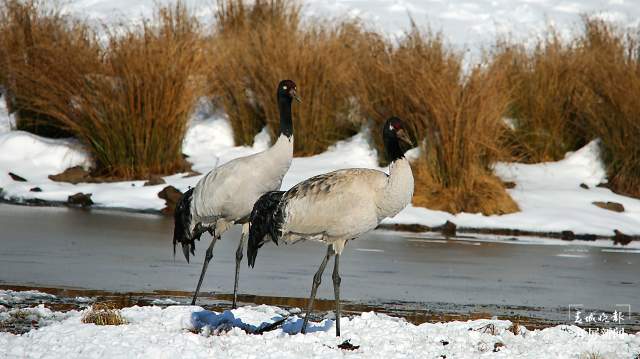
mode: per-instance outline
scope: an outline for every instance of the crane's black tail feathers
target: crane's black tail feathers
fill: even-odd
[[[193,195],[193,188],[191,188],[182,195],[176,206],[174,213],[174,225],[173,248],[174,258],[176,251],[176,245],[179,241],[181,243],[185,258],[189,263],[189,252],[195,255],[195,239],[190,232],[190,224],[192,219],[191,208],[191,203]]]
[[[250,227],[247,251],[248,263],[249,267],[254,267],[258,250],[269,240],[268,235],[277,245],[280,234],[280,230],[283,220],[280,205],[281,200],[285,192],[283,191],[270,191],[261,196],[254,205],[250,218]]]

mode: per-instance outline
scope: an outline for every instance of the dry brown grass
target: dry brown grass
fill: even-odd
[[[596,137],[600,138],[603,158],[608,170],[608,178],[612,189],[620,193],[640,197],[640,148],[638,141],[640,134],[640,34],[626,33],[600,20],[585,19],[585,35],[579,41],[580,55],[585,63],[582,75],[589,92],[584,104],[590,132]]]
[[[512,101],[508,115],[513,122],[513,131],[509,132],[508,143],[516,160],[528,162],[554,161],[563,158],[566,152],[574,150],[586,144],[585,116],[580,102],[584,99],[585,89],[580,79],[580,71],[583,64],[577,53],[575,44],[563,42],[553,28],[550,28],[545,37],[538,42],[532,51],[528,51],[521,45],[502,42],[497,45],[492,65],[502,67],[508,71],[508,78]]]
[[[474,67],[466,76],[462,70],[462,55],[449,50],[438,35],[423,33],[414,28],[397,47],[387,46],[383,53],[378,53],[373,68],[367,70],[367,100],[364,107],[370,118],[380,122],[393,113],[411,124],[418,140],[425,139],[422,144],[423,154],[414,166],[416,181],[414,204],[453,213],[462,211],[489,214],[516,212],[517,206],[505,191],[501,182],[492,174],[491,165],[502,155],[501,140],[506,128],[501,120],[509,102],[506,86],[506,73],[499,68]]]
[[[82,323],[88,324],[103,325],[123,325],[128,323],[122,316],[119,309],[115,308],[112,304],[108,303],[96,303],[83,315],[81,319]]]
[[[357,87],[358,61],[362,55],[357,51],[366,34],[357,23],[346,22],[333,25],[312,21],[303,28],[300,23],[300,7],[297,2],[288,0],[260,0],[249,6],[243,0],[220,0],[217,15],[217,28],[212,43],[216,55],[211,72],[211,93],[229,116],[237,144],[251,144],[256,133],[267,124],[273,139],[277,134],[279,120],[275,95],[276,86],[281,79],[290,79],[296,82],[303,102],[293,107],[294,123],[295,155],[312,155],[323,151],[330,145],[355,133],[361,125],[359,118],[352,113]]]
[[[93,157],[95,174],[125,178],[145,178],[152,174],[167,174],[183,170],[186,165],[181,155],[181,145],[189,115],[198,97],[202,80],[198,76],[204,62],[204,54],[200,46],[201,36],[198,22],[190,15],[184,6],[179,3],[171,8],[157,9],[156,18],[138,27],[124,27],[105,29],[108,40],[106,45],[100,45],[94,32],[83,23],[69,20],[60,20],[56,22],[60,36],[27,46],[25,50],[34,61],[24,61],[21,52],[9,53],[10,62],[9,74],[20,86],[12,89],[20,107],[52,119],[51,124],[70,132],[89,149]]]
[[[95,50],[94,44],[90,44],[85,41],[91,37],[88,27],[61,14],[58,8],[47,5],[44,1],[36,0],[21,1],[13,0],[5,0],[0,3],[0,83],[6,89],[5,100],[10,112],[15,112],[17,119],[16,123],[17,129],[24,130],[51,137],[70,136],[69,132],[61,128],[60,123],[55,117],[47,115],[39,108],[35,108],[29,98],[40,96],[48,90],[16,74],[17,71],[23,72],[27,71],[34,72],[39,71],[46,63],[47,59],[43,59],[42,47],[59,47],[61,51],[76,53],[80,56],[86,55],[86,51]]]

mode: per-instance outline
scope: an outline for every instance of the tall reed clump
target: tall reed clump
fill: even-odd
[[[609,184],[614,191],[640,198],[640,148],[638,141],[640,134],[640,34],[626,33],[598,19],[585,19],[585,34],[579,41],[580,55],[585,63],[582,74],[585,83],[589,90],[590,101],[583,101],[587,112],[590,131],[594,136],[600,138],[603,158],[607,168]]]
[[[211,66],[210,77],[212,97],[220,104],[230,118],[236,142],[240,144],[251,144],[254,137],[265,125],[269,125],[271,137],[275,138],[279,123],[275,93],[278,82],[284,78],[296,81],[303,103],[294,105],[295,155],[312,155],[323,151],[330,145],[355,133],[360,128],[360,121],[353,110],[360,54],[356,50],[358,44],[366,35],[357,23],[341,23],[335,26],[311,21],[303,27],[300,18],[300,6],[293,0],[259,0],[249,6],[242,0],[220,0],[218,4],[216,30],[212,40],[215,57]]]
[[[0,83],[5,91],[5,101],[10,112],[16,114],[16,128],[49,137],[70,136],[70,133],[61,128],[61,123],[53,116],[49,116],[40,108],[34,108],[31,98],[41,96],[47,89],[31,81],[33,76],[25,78],[16,73],[30,72],[34,75],[45,67],[50,59],[46,59],[42,51],[43,47],[56,47],[80,57],[93,55],[97,48],[91,40],[90,29],[85,25],[62,15],[58,8],[47,5],[44,1],[34,0],[23,1],[13,0],[5,0],[0,3]]]
[[[32,92],[17,91],[15,95],[20,105],[27,109],[54,119],[53,124],[71,133],[89,149],[94,161],[94,171],[96,175],[124,178],[144,178],[152,174],[168,174],[185,169],[185,162],[180,151],[188,118],[201,91],[202,80],[199,71],[203,68],[204,56],[201,46],[200,26],[183,5],[179,3],[173,7],[158,9],[154,20],[146,21],[139,27],[105,28],[106,44],[101,44],[94,33],[81,23],[65,27],[63,41],[57,38],[28,48],[37,56],[37,67],[32,66],[28,61],[12,60],[11,76],[37,90]]]
[[[464,74],[462,67],[462,55],[447,49],[440,36],[421,32],[415,28],[396,46],[388,46],[384,52],[376,54],[374,63],[367,70],[367,98],[363,106],[369,118],[381,121],[393,113],[413,125],[417,139],[421,142],[422,154],[413,167],[417,185],[413,204],[454,213],[463,212],[480,212],[487,215],[513,212],[518,210],[517,206],[506,192],[501,181],[492,174],[491,167],[501,154],[501,141],[506,129],[503,120],[509,101],[506,85],[506,71],[478,66]]]
[[[584,98],[586,91],[580,77],[581,60],[577,53],[575,44],[563,42],[553,28],[550,28],[544,38],[540,39],[532,50],[526,50],[524,45],[501,42],[496,47],[496,52],[493,56],[492,66],[500,66],[508,71],[508,82],[512,100],[508,114],[512,128],[507,139],[515,159],[519,161],[534,162],[555,161],[563,158],[566,152],[575,150],[587,143],[586,121],[581,102]]]

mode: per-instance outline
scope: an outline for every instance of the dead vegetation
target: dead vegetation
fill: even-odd
[[[127,322],[122,316],[119,309],[115,308],[114,304],[106,303],[97,303],[92,305],[90,309],[85,312],[81,319],[82,323],[88,324],[103,325],[120,325],[127,324]]]
[[[200,36],[199,24],[180,3],[170,8],[157,9],[156,18],[137,26],[104,29],[107,39],[106,44],[101,43],[94,31],[84,23],[66,18],[56,9],[49,14],[43,5],[33,2],[22,3],[8,1],[3,4],[4,12],[12,16],[3,16],[2,49],[6,59],[2,69],[4,83],[19,110],[34,114],[38,124],[42,121],[76,137],[88,148],[93,158],[95,175],[129,178],[145,178],[152,174],[168,174],[184,170],[185,163],[181,155],[181,148],[187,120],[200,93],[199,88],[202,81],[197,72],[202,69],[204,55],[199,46]],[[48,30],[55,35],[41,39],[35,35]],[[7,46],[15,40],[17,49]],[[21,32],[10,30],[20,26]]]
[[[383,53],[376,54],[374,64],[367,70],[367,96],[363,106],[371,119],[381,121],[393,113],[411,124],[422,149],[422,156],[414,165],[416,184],[414,204],[453,213],[463,211],[487,214],[508,213],[518,210],[517,206],[506,192],[500,180],[492,174],[491,166],[502,154],[501,140],[506,129],[502,119],[509,102],[505,72],[497,67],[476,66],[465,75],[462,68],[462,55],[448,48],[439,35],[420,31],[415,26],[397,46],[387,46]]]
[[[590,134],[594,137],[600,138],[603,160],[607,167],[609,184],[614,191],[631,196],[640,197],[640,148],[637,144],[637,140],[640,136],[640,67],[640,33],[626,33],[601,20],[585,19],[585,35],[579,41],[580,55],[586,64],[582,74],[585,84],[589,91],[584,106]]]
[[[237,144],[251,144],[256,134],[267,124],[273,140],[279,125],[274,86],[284,77],[296,81],[303,103],[294,105],[295,155],[313,155],[369,126],[378,151],[383,155],[379,125],[392,114],[409,122],[422,155],[413,165],[416,182],[414,204],[453,213],[464,211],[489,215],[514,212],[519,209],[491,169],[497,160],[511,159],[533,162],[555,160],[599,137],[613,190],[640,197],[640,148],[634,144],[640,133],[638,118],[640,111],[640,69],[638,36],[623,32],[601,21],[585,19],[585,31],[570,42],[562,41],[552,28],[530,51],[520,45],[501,41],[481,63],[463,69],[463,55],[449,47],[438,34],[413,28],[397,42],[369,30],[356,21],[301,20],[301,4],[294,0],[219,0],[212,32],[207,32],[181,3],[158,9],[154,18],[139,25],[95,29],[37,0],[2,0],[0,7],[0,84],[7,90],[9,107],[18,112],[18,128],[46,135],[74,135],[88,148],[94,159],[93,175],[132,179],[187,170],[187,165],[180,153],[187,120],[197,98],[205,94],[228,114]]]
[[[300,16],[300,6],[297,2],[288,0],[259,0],[250,5],[242,0],[219,0],[216,16],[216,30],[211,42],[216,56],[213,60],[210,76],[211,94],[227,113],[233,126],[236,144],[252,144],[254,136],[267,124],[273,140],[277,134],[279,119],[275,96],[275,86],[282,79],[293,79],[297,84],[303,103],[294,105],[295,155],[311,155],[321,152],[334,143],[356,133],[362,123],[351,113],[357,95],[358,63],[362,54],[358,52],[361,40],[366,35],[356,22],[340,22],[334,25],[327,22],[311,21],[302,26]]]

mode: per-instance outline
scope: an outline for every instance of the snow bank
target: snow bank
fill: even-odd
[[[21,303],[26,300],[33,299],[55,299],[57,296],[50,294],[41,292],[36,290],[22,291],[4,290],[0,290],[0,304],[4,305]]]
[[[441,31],[448,40],[459,48],[469,48],[476,55],[480,55],[480,46],[492,45],[497,38],[506,36],[521,40],[530,39],[546,30],[548,25],[552,24],[561,36],[568,37],[571,32],[580,28],[579,23],[581,14],[590,14],[626,26],[637,26],[640,22],[640,8],[635,1],[613,0],[588,0],[578,1],[538,0],[467,0],[463,2],[448,1],[400,0],[344,0],[336,1],[314,0],[303,0],[302,14],[307,17],[360,18],[368,25],[391,36],[400,36],[409,28],[411,20],[423,27],[429,26],[436,31]],[[97,22],[109,21],[113,22],[142,15],[147,17],[151,17],[154,1],[148,0],[134,2],[106,0],[77,0],[66,5],[67,11],[83,18],[93,19]],[[215,8],[208,0],[186,0],[185,2],[202,21],[211,22]]]
[[[604,358],[629,358],[640,353],[640,335],[607,333],[603,335],[591,334],[575,326],[559,326],[530,332],[523,327],[518,336],[507,330],[512,323],[502,320],[484,320],[414,325],[403,320],[372,312],[342,319],[342,338],[336,338],[333,320],[328,320],[318,323],[312,323],[308,335],[296,334],[303,320],[295,315],[290,315],[282,328],[259,335],[250,335],[240,328],[263,326],[290,314],[282,308],[264,306],[246,307],[222,313],[209,312],[197,306],[145,307],[124,308],[121,312],[129,324],[118,326],[99,326],[81,323],[82,312],[70,312],[65,316],[57,315],[57,321],[22,335],[0,333],[0,357],[41,358],[177,358],[332,358],[345,356],[359,358],[468,358],[488,355],[494,358],[538,358],[547,357],[576,358],[595,352]],[[343,351],[336,346],[346,339],[361,347],[354,351]],[[497,342],[503,345],[494,351]]]
[[[608,189],[595,187],[599,183],[606,182],[606,174],[599,156],[598,141],[593,141],[580,150],[566,155],[565,159],[557,162],[534,164],[500,163],[495,166],[495,173],[506,181],[513,181],[517,185],[508,191],[520,208],[520,212],[506,215],[484,216],[480,214],[461,213],[457,215],[410,206],[392,219],[387,219],[386,223],[422,224],[428,226],[438,226],[449,220],[460,226],[476,228],[509,228],[541,232],[558,232],[569,230],[577,234],[613,235],[613,230],[617,229],[627,234],[640,234],[640,200],[618,195]],[[619,213],[597,207],[591,203],[595,201],[609,201],[621,203],[625,208],[625,212]],[[581,183],[587,185],[589,189],[580,188]]]

